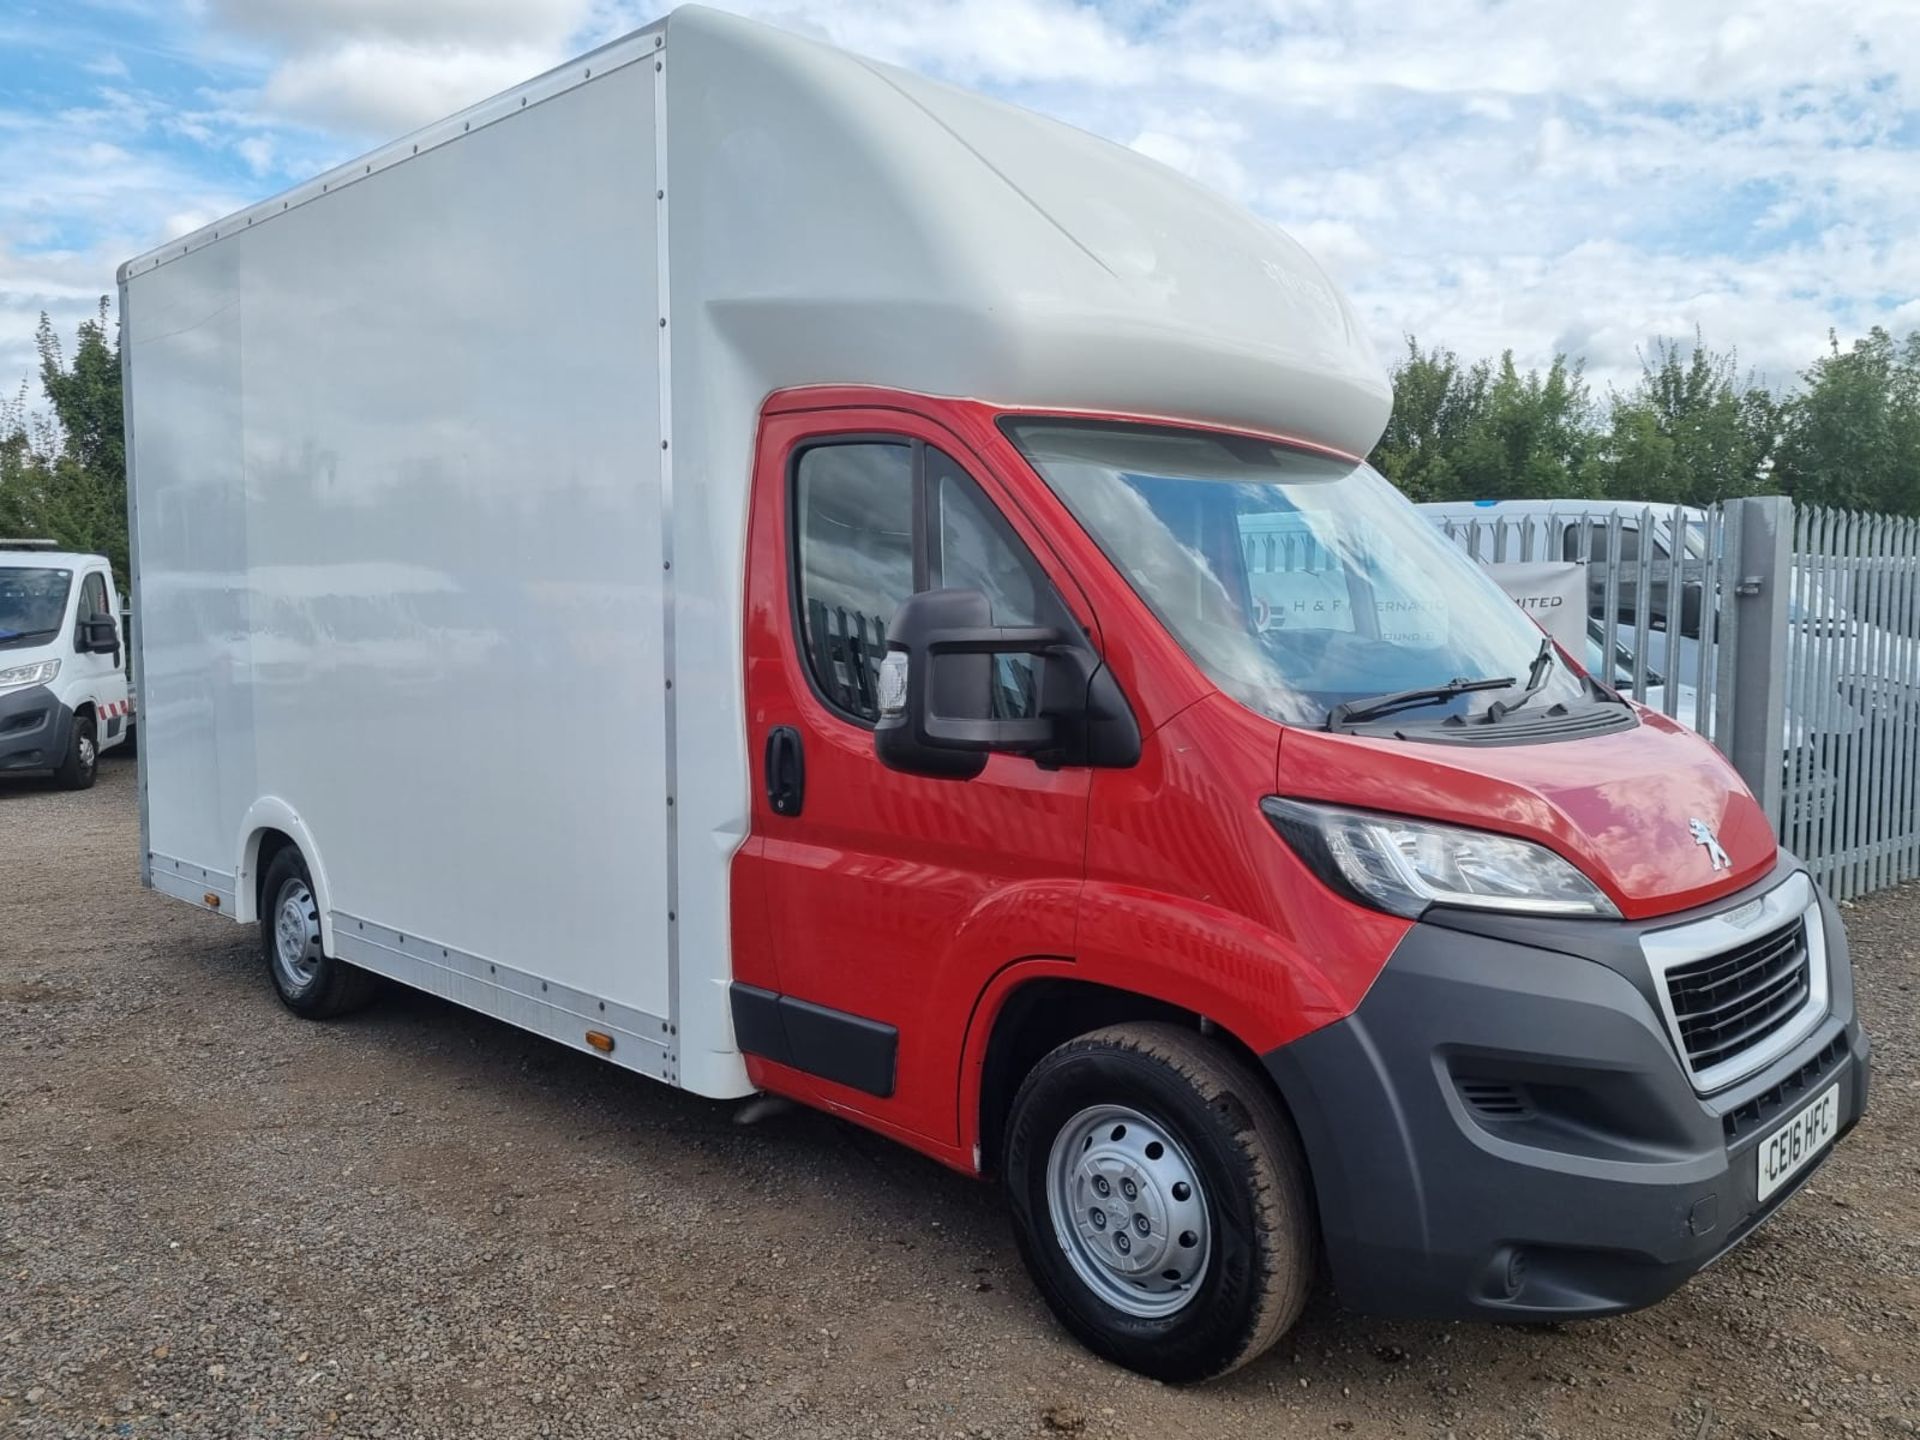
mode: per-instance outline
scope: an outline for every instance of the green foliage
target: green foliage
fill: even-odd
[[[51,538],[66,549],[106,554],[123,580],[127,573],[126,474],[118,340],[105,297],[96,318],[80,323],[71,362],[44,314],[37,333],[42,388],[53,413],[47,417],[30,410],[25,385],[11,401],[0,402],[0,536]]]
[[[1805,389],[1787,404],[1776,480],[1786,492],[1807,503],[1906,514],[1920,513],[1920,330],[1898,344],[1886,330],[1876,327],[1846,350],[1830,335],[1830,350],[1803,374]]]
[[[1698,334],[1687,354],[1677,342],[1661,339],[1634,389],[1612,397],[1607,431],[1596,449],[1594,471],[1601,492],[1612,497],[1670,504],[1704,505],[1765,489],[1780,424],[1779,405],[1761,385],[1737,380],[1737,357],[1713,351]]]
[[[1920,513],[1920,331],[1900,343],[1878,327],[1844,351],[1838,342],[1804,374],[1800,392],[1782,400],[1740,371],[1734,353],[1715,351],[1697,334],[1692,345],[1659,340],[1634,386],[1593,404],[1578,365],[1558,356],[1546,371],[1517,372],[1510,355],[1466,365],[1444,348],[1424,352],[1412,337],[1394,370],[1395,410],[1371,458],[1375,465],[1414,500],[1604,496],[1651,502],[1704,505],[1745,494],[1786,492],[1811,503],[1911,514]]]
[[[1459,475],[1468,428],[1485,409],[1490,375],[1486,362],[1463,368],[1452,352],[1439,349],[1424,353],[1409,335],[1406,356],[1393,368],[1394,405],[1385,431],[1374,450],[1373,463],[1396,486],[1416,501],[1453,498],[1471,478]]]
[[[1371,458],[1382,473],[1416,501],[1589,494],[1586,460],[1591,444],[1591,399],[1579,365],[1557,356],[1545,374],[1518,371],[1508,351],[1496,365],[1485,361],[1463,366],[1453,352],[1438,348],[1424,353],[1410,336],[1406,356],[1394,369],[1395,404],[1389,423]]]

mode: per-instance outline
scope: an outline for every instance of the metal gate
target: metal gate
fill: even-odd
[[[1815,814],[1788,811],[1781,841],[1806,859],[1815,876],[1838,898],[1848,898],[1920,875],[1920,720],[1914,700],[1920,683],[1920,524],[1910,518],[1801,507],[1793,514],[1791,569],[1787,579],[1785,688],[1787,708],[1804,728],[1801,747],[1810,773],[1795,782],[1830,789],[1832,800]]]

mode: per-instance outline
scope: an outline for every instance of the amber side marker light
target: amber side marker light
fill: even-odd
[[[209,907],[215,909],[219,909],[221,905],[221,899],[219,895],[213,892],[205,892],[203,895],[203,903]]]
[[[612,1036],[603,1032],[590,1030],[584,1033],[586,1041],[591,1047],[604,1054],[611,1054],[615,1047],[615,1042]]]

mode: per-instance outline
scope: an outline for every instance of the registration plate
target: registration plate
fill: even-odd
[[[1818,1154],[1833,1140],[1837,1130],[1839,1087],[1836,1083],[1761,1140],[1757,1155],[1758,1176],[1756,1198],[1762,1201],[1812,1163]]]

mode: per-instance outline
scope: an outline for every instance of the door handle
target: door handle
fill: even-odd
[[[805,777],[804,754],[800,732],[794,726],[774,726],[768,733],[765,752],[765,783],[770,806],[776,815],[799,816],[804,803]]]

